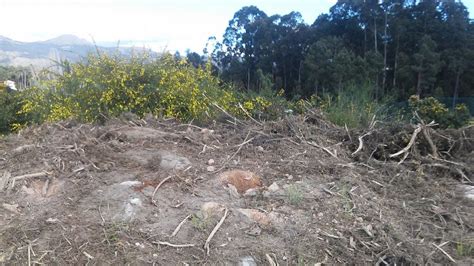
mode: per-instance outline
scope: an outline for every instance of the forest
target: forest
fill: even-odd
[[[381,99],[387,96],[399,101],[406,100],[411,95],[442,97],[451,97],[453,107],[460,97],[472,97],[474,92],[474,23],[470,20],[468,11],[461,1],[371,0],[344,0],[336,3],[327,14],[321,14],[310,26],[304,22],[299,12],[291,12],[285,15],[269,15],[255,6],[246,6],[237,11],[231,19],[221,42],[217,42],[215,37],[210,38],[202,56],[196,53],[188,53],[187,58],[195,65],[202,64],[206,58],[211,57],[219,77],[246,90],[257,91],[268,88],[276,90],[284,89],[287,98],[295,98],[339,92],[349,87],[369,87],[375,99]]]

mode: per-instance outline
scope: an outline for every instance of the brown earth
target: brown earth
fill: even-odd
[[[368,132],[350,131],[331,125],[319,116],[314,115],[307,117],[291,117],[259,125],[248,122],[216,123],[205,128],[168,120],[111,121],[102,126],[65,122],[32,127],[0,140],[0,264],[160,264],[164,265],[193,264],[287,265],[342,264],[474,264],[474,201],[464,197],[461,185],[472,185],[474,156],[474,128],[446,131],[432,131],[431,137],[441,156],[429,157],[432,152],[421,133],[404,162],[398,165],[401,157],[392,158],[388,156],[406,147],[413,132],[413,127],[379,124],[363,140],[362,150],[352,155],[359,145],[358,137]]]

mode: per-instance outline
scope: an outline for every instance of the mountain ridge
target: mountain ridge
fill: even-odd
[[[85,57],[88,53],[93,52],[97,49],[107,53],[119,52],[124,55],[130,55],[135,50],[141,48],[129,47],[108,47],[98,46],[86,40],[71,34],[65,34],[43,41],[23,42],[14,40],[5,36],[0,36],[0,66],[31,67],[40,69],[56,65],[58,61],[65,60],[75,62]]]

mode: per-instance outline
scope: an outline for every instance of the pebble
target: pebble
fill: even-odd
[[[259,152],[263,152],[264,150],[265,149],[261,146],[258,146],[257,149]]]
[[[212,159],[209,159],[207,164],[210,165],[212,165],[216,162]]]
[[[214,166],[210,165],[212,166],[208,166],[207,169],[208,172],[214,172],[216,170]]]

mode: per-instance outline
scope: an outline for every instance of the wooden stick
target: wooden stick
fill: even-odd
[[[410,148],[412,147],[415,142],[417,136],[420,132],[422,129],[421,125],[419,125],[415,130],[410,140],[410,141],[407,146],[398,152],[394,154],[389,155],[390,158],[396,157],[402,154],[407,153]]]
[[[173,244],[168,242],[160,241],[158,242],[153,242],[153,243],[161,245],[164,245],[177,248],[192,247],[196,246],[194,245],[196,244]]]
[[[262,123],[261,123],[252,117],[243,107],[240,102],[238,104],[239,106],[246,115],[253,121],[259,125],[262,126]]]
[[[439,246],[434,243],[432,243],[432,245],[442,252],[448,259],[454,263],[456,263],[456,261],[445,251]]]
[[[51,173],[44,171],[42,172],[40,172],[31,174],[27,174],[14,177],[12,179],[15,181],[22,179],[31,178],[42,177],[50,175]]]
[[[327,148],[319,145],[314,142],[306,142],[309,144],[318,148],[322,149],[328,153],[328,154],[337,159],[338,159],[336,150],[334,150],[334,153],[332,152]]]
[[[171,235],[170,238],[175,236],[179,231],[182,226],[191,216],[191,214],[187,216],[186,216],[178,225]]]
[[[236,146],[237,147],[238,147],[237,151],[230,157],[226,160],[220,168],[213,172],[214,173],[216,173],[222,170],[226,166],[228,162],[234,158],[240,151],[243,146],[253,140],[254,138],[249,139],[251,140],[247,140],[250,134],[250,131],[249,131],[244,140],[244,142]]]
[[[221,226],[226,218],[228,213],[228,209],[226,208],[225,207],[225,212],[223,216],[219,222],[214,228],[207,239],[205,243],[204,247],[207,251],[207,255],[209,255],[210,251],[209,245],[211,240],[215,234]]]
[[[156,187],[152,195],[151,199],[152,203],[154,203],[156,206],[155,202],[156,203],[154,199],[155,195],[157,191],[163,183],[164,183],[173,177],[173,175],[169,176],[162,180]]]
[[[362,150],[363,146],[363,139],[364,137],[372,134],[372,132],[369,132],[363,135],[358,138],[359,142],[359,145],[356,151],[354,151],[351,155],[353,156],[358,153],[358,152]]]

